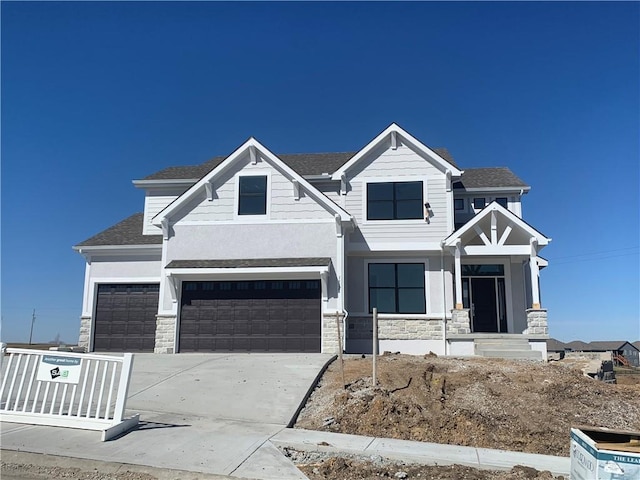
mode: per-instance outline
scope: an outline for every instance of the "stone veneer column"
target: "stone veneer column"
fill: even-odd
[[[175,346],[176,320],[176,315],[156,315],[156,323],[155,344],[154,353],[170,354],[174,353]]]
[[[526,309],[527,323],[527,329],[524,333],[529,334],[548,335],[548,330],[547,309]]]
[[[470,322],[469,309],[453,309],[452,312],[452,316],[451,320],[447,324],[447,334],[467,334],[471,333]]]
[[[92,316],[81,316],[81,322],[78,342],[78,346],[84,348],[85,352],[89,351],[90,346],[91,334],[91,330]]]
[[[321,352],[328,354],[339,354],[339,345],[338,328],[336,324],[336,314],[329,314],[327,315],[323,315],[322,324]],[[344,338],[344,332],[342,332],[343,326],[341,316],[340,318],[340,332],[341,338]],[[343,350],[345,348],[343,344]]]

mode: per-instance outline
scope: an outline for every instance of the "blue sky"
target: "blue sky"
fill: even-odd
[[[143,193],[130,183],[169,165],[198,164],[213,156],[227,154],[252,135],[276,153],[358,150],[393,121],[432,147],[447,147],[462,167],[507,166],[533,187],[523,204],[524,219],[554,240],[542,253],[551,263],[542,273],[542,303],[549,311],[551,335],[562,340],[640,339],[639,262],[640,3],[610,3],[337,3],[1,2],[1,106],[2,340],[27,341],[35,307],[34,341],[77,340],[85,261],[70,247],[143,208]]]

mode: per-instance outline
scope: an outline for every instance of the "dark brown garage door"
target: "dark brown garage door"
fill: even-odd
[[[213,351],[224,352],[235,351],[268,352],[321,352],[321,292],[319,280],[291,280],[284,281],[183,282],[180,321],[180,351]]]
[[[94,351],[139,352],[153,352],[155,343],[156,315],[158,310],[159,284],[99,284],[98,290],[95,323],[94,344]]]

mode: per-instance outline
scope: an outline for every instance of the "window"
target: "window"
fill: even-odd
[[[454,202],[454,207],[456,211],[460,210],[464,210],[464,199],[455,199]]]
[[[376,306],[379,313],[425,313],[425,285],[424,281],[425,267],[423,263],[371,263],[369,267],[369,312],[371,313]]]
[[[486,202],[485,198],[475,198],[474,197],[473,202],[474,209],[482,209],[486,206]]]
[[[497,203],[503,207],[506,208],[508,208],[508,201],[507,197],[499,197],[495,199],[496,203]]]
[[[424,219],[423,186],[421,181],[416,182],[397,182],[371,183],[367,184],[367,220],[390,220],[413,219]]]
[[[267,176],[243,176],[239,178],[239,200],[238,215],[265,215],[267,202]]]

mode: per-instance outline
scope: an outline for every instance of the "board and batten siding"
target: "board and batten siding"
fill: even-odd
[[[350,237],[351,244],[368,244],[371,250],[375,250],[377,245],[382,245],[386,248],[389,244],[414,243],[438,243],[450,234],[448,216],[452,214],[445,174],[428,161],[407,147],[401,146],[396,150],[391,150],[390,147],[385,150],[378,149],[371,153],[371,159],[363,159],[361,165],[349,180],[350,185],[345,200],[346,210],[357,218],[359,229]],[[366,219],[366,183],[378,181],[423,181],[424,202],[429,202],[432,214],[428,220],[384,220],[370,221]]]
[[[332,214],[308,195],[301,186],[299,199],[295,197],[293,183],[279,171],[264,160],[252,165],[248,157],[239,159],[230,171],[224,173],[213,180],[213,200],[208,199],[204,190],[197,195],[181,209],[181,213],[176,218],[176,223],[203,223],[230,222],[236,220],[244,220],[235,214],[238,204],[238,176],[266,175],[268,192],[267,197],[269,204],[266,215],[263,220],[254,217],[257,221],[280,220],[292,221],[299,220],[328,220],[332,219]]]

